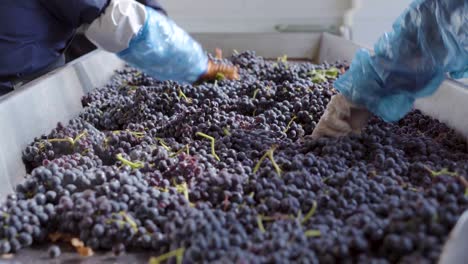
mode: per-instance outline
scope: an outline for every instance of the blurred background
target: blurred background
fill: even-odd
[[[221,32],[235,32],[239,33],[252,32],[321,32],[325,31],[339,35],[352,40],[362,46],[370,48],[380,35],[391,29],[391,25],[395,20],[411,2],[410,0],[292,0],[285,1],[275,0],[236,0],[232,1],[224,0],[161,0],[159,1],[171,17],[183,28],[192,33]],[[77,35],[67,55],[69,61],[94,49],[93,45],[88,42],[83,36]]]

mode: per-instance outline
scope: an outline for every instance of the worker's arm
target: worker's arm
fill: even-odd
[[[369,51],[361,50],[357,53],[348,71],[336,81],[334,85],[348,101],[341,107],[350,109],[350,105],[363,107],[386,121],[396,121],[400,119],[412,109],[415,99],[430,95],[439,87],[447,73],[467,71],[468,61],[468,2],[464,0],[416,0],[394,24],[393,31],[382,36],[374,47],[375,54],[371,55]],[[333,132],[328,134],[325,127],[335,118],[329,117],[318,123],[316,136],[328,135],[334,136]],[[352,111],[337,111],[351,114],[341,117],[347,120],[353,119]],[[350,129],[341,131],[345,134],[351,132]],[[331,106],[335,108],[341,106]]]
[[[61,20],[75,28],[85,24],[88,25],[84,35],[99,48],[115,53],[130,65],[138,68],[159,80],[172,80],[191,83],[204,78],[211,78],[216,71],[224,73],[226,78],[237,77],[236,69],[213,64],[208,58],[201,46],[182,29],[166,16],[155,0],[71,0],[67,1],[51,0],[42,0],[47,1],[48,9]]]

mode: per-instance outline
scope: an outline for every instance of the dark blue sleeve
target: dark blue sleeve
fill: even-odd
[[[161,12],[167,16],[167,13],[158,2],[159,1],[153,0],[135,0],[138,2],[144,5],[152,8],[160,12]]]
[[[90,24],[103,13],[111,0],[39,0],[44,7],[54,16],[59,20],[75,28],[77,28],[84,24]],[[156,0],[137,0],[137,2],[154,9],[167,15],[166,11],[159,4]]]
[[[77,28],[84,24],[89,24],[97,18],[104,11],[108,4],[109,4],[110,0],[39,0],[41,3],[54,17],[72,27]]]

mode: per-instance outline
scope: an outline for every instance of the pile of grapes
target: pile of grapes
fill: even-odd
[[[468,155],[465,141],[445,125],[417,111],[395,124],[385,123],[374,116],[362,134],[338,139],[313,140],[309,137],[333,94],[332,82],[347,66],[341,63],[316,65],[305,62],[290,62],[283,58],[274,61],[266,60],[249,51],[221,60],[239,66],[241,79],[237,81],[225,80],[222,74],[214,81],[191,85],[157,81],[131,68],[121,69],[107,86],[93,91],[83,98],[84,111],[67,125],[60,124],[49,134],[36,139],[23,153],[30,173],[0,209],[0,253],[17,252],[22,248],[46,242],[53,232],[79,237],[91,249],[119,253],[145,250],[151,253],[153,263],[164,261],[183,263],[432,263],[436,262],[451,230],[461,214],[468,208]],[[50,256],[59,255],[54,247]]]

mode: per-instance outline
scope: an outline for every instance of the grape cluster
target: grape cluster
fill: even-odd
[[[463,138],[439,122],[415,110],[399,123],[387,123],[373,117],[362,134],[336,139],[310,140],[310,135],[335,91],[332,82],[347,66],[343,63],[315,65],[310,63],[266,60],[249,51],[234,55],[228,59],[214,59],[239,66],[240,81],[225,80],[222,75],[215,81],[189,85],[168,81],[160,82],[131,68],[120,70],[106,86],[91,92],[83,98],[84,111],[67,125],[60,124],[50,134],[37,138],[23,153],[30,173],[1,207],[0,222],[0,253],[18,252],[21,248],[46,241],[49,234],[57,232],[77,237],[94,250],[112,250],[116,256],[133,251],[148,250],[157,262],[172,257],[185,263],[436,263],[450,231],[460,216],[468,207],[468,155]],[[61,251],[55,247],[49,250],[50,257],[59,257]]]

